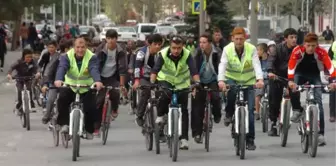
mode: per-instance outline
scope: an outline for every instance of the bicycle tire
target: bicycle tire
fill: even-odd
[[[107,109],[103,120],[102,123],[103,121],[102,126],[102,144],[105,145],[108,137],[108,135],[110,124],[111,108],[111,101],[108,101],[107,104],[106,110]]]
[[[284,104],[284,110],[283,114],[285,114],[280,116],[283,116],[283,120],[282,125],[280,129],[280,135],[281,145],[282,147],[286,147],[287,144],[288,134],[290,126],[290,116],[291,104],[289,100],[285,99]]]
[[[153,138],[154,139],[152,127],[152,123],[153,119],[152,115],[151,111],[152,113],[152,108],[149,108],[147,105],[145,113],[145,126],[144,124],[145,131],[145,135],[146,147],[147,151],[152,151],[154,142]]]
[[[205,148],[208,153],[209,151],[210,135],[211,126],[210,122],[211,124],[210,120],[211,122],[211,106],[209,102],[207,105],[207,107],[205,111],[206,112],[205,117],[206,115],[205,120],[205,125],[204,123],[205,127]]]
[[[160,127],[158,123],[157,122],[156,124],[154,119],[158,118],[157,117],[157,108],[154,106],[152,110],[153,115],[153,122],[154,130],[155,140],[155,144],[156,154],[160,154]]]
[[[54,141],[54,146],[57,147],[58,147],[59,143],[59,133],[57,129],[55,127],[54,125],[53,129],[52,133],[53,131],[53,141],[54,139],[53,143]]]
[[[77,161],[78,154],[79,150],[80,142],[79,144],[80,138],[80,136],[78,134],[80,122],[80,112],[78,110],[74,110],[73,113],[73,123],[72,127],[73,125],[72,134],[72,142],[73,146],[72,153],[72,161]]]
[[[267,115],[268,109],[268,104],[265,100],[264,102],[263,100],[261,110],[262,113],[261,118],[262,128],[262,132],[265,133],[268,131],[268,119]]]
[[[25,115],[23,112],[20,116],[20,118],[21,124],[23,128],[26,128],[26,120]],[[22,107],[21,109],[23,109]]]
[[[231,129],[231,133],[232,137],[234,140],[234,144],[236,156],[239,156],[240,155],[239,140],[239,134],[236,134],[235,131],[235,116],[232,121],[233,122],[231,126],[232,126]]]
[[[178,148],[179,142],[179,116],[180,116],[178,112],[178,110],[174,110],[173,108],[172,112],[172,116],[173,116],[172,120],[173,120],[172,124],[173,124],[171,128],[172,128],[173,132],[172,133],[172,140],[171,144],[172,142],[171,148],[172,146],[172,161],[175,162],[177,161],[178,152],[179,146]]]
[[[315,156],[316,158],[318,143],[318,137],[319,133],[318,128],[318,111],[317,107],[311,107],[310,114],[309,113],[310,118],[310,122],[311,129],[309,133],[309,145],[308,152],[309,150],[309,155],[314,158]]]
[[[239,145],[240,155],[240,159],[245,159],[246,142],[246,134],[245,125],[246,127],[245,122],[245,108],[239,108]]]
[[[306,131],[307,133],[306,128],[307,127],[303,126],[304,130],[303,132],[302,130],[301,139],[301,147],[302,153],[307,153],[308,151],[308,142],[309,144],[308,140],[308,137]]]
[[[30,110],[28,98],[29,98],[27,92],[25,92],[24,97],[24,102],[25,108],[24,106],[25,111],[24,112],[24,116],[26,124],[26,128],[28,132],[30,129]]]

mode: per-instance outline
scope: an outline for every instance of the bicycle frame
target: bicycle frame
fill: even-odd
[[[25,93],[27,93],[28,98],[28,102],[29,110],[31,110],[31,104],[30,100],[31,102],[30,92],[31,91],[27,90],[27,87],[25,82],[24,81],[24,86],[22,91],[21,92],[22,104],[23,112],[25,112],[25,106],[24,101],[25,97]]]
[[[106,116],[107,107],[106,109],[107,104],[106,106],[107,103],[110,99],[110,91],[113,90],[119,90],[119,88],[115,87],[113,87],[109,86],[105,88],[107,89],[106,91],[104,101],[102,116],[102,121],[104,118],[104,116]],[[111,103],[112,105],[112,100]]]
[[[245,110],[245,129],[246,133],[249,133],[249,116],[248,105],[245,103],[247,103],[244,99],[244,93],[243,88],[239,87],[238,90],[235,109],[235,127],[235,133],[238,134],[239,134],[239,118],[236,117],[239,117],[239,108],[243,107]]]
[[[82,103],[80,102],[80,98],[79,89],[80,85],[77,85],[76,90],[76,95],[75,100],[72,104],[71,109],[72,107],[70,114],[69,131],[69,135],[71,136],[73,135],[72,131],[73,125],[73,114],[75,111],[79,111],[80,113],[80,120],[79,129],[77,134],[81,136],[82,136],[83,132],[84,120],[84,114],[82,110]]]

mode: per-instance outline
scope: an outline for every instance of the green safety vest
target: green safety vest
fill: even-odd
[[[193,45],[187,45],[186,48],[187,49],[192,53],[194,52],[195,48],[196,47],[192,44]]]
[[[74,49],[72,49],[67,52],[70,67],[65,76],[65,80],[64,83],[72,85],[80,84],[81,85],[91,85],[95,82],[94,81],[89,72],[89,70],[88,68],[90,59],[92,58],[94,54],[89,50],[86,51],[84,56],[80,70],[79,71],[77,63],[76,61]],[[86,88],[81,88],[79,91],[81,94],[86,92],[90,89]],[[72,88],[73,91],[75,91],[75,88]]]
[[[334,41],[332,45],[332,49],[333,57],[332,62],[334,67],[336,67],[336,41]]]
[[[187,64],[187,60],[190,55],[190,51],[189,51],[185,48],[183,48],[183,54],[181,58],[178,63],[177,68],[176,67],[175,63],[168,57],[168,53],[169,47],[168,47],[161,50],[160,53],[162,56],[164,62],[162,67],[160,71],[157,76],[157,80],[161,81],[165,81],[168,82],[174,86],[175,86],[175,89],[182,89],[190,87],[190,74],[189,67]]]
[[[252,62],[253,51],[255,50],[255,46],[249,43],[245,42],[244,45],[244,54],[243,61],[240,60],[235,50],[235,47],[233,42],[230,43],[230,44],[225,47],[228,63],[228,64],[225,75],[226,78],[229,79],[236,81],[238,84],[243,85],[254,85],[256,82],[256,78]]]

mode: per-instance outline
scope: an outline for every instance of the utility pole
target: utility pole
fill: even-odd
[[[65,23],[65,0],[62,0],[62,25],[66,24]]]
[[[333,24],[333,31],[335,35],[336,32],[336,4],[335,0],[332,0],[332,18],[333,22],[332,20]]]
[[[78,26],[79,22],[79,0],[76,0],[76,23]]]
[[[306,23],[308,27],[307,27],[309,30],[309,0],[306,0]]]
[[[53,19],[53,25],[56,25],[56,6],[54,2],[53,5],[52,9]]]
[[[82,10],[81,8],[82,18],[82,25],[85,25],[85,12],[84,14],[85,6],[85,1],[83,0],[81,0],[81,3],[82,7],[81,5]]]
[[[73,7],[71,7],[72,3],[71,5],[72,1],[71,0],[67,1],[69,2],[68,6],[69,4],[69,23],[72,23],[72,12],[71,8]]]
[[[87,25],[90,25],[90,0],[88,0],[87,5],[87,11],[88,15],[87,18]]]
[[[251,44],[256,45],[257,45],[258,31],[258,20],[256,8],[257,8],[258,0],[251,0],[251,10],[250,15],[251,13],[250,17],[251,15],[250,22],[251,38]]]
[[[98,14],[102,13],[101,12],[101,0],[98,0]]]
[[[185,0],[181,0],[182,2],[182,11],[184,14],[185,10]]]
[[[204,0],[200,0],[200,7],[199,22],[199,36],[201,36],[205,31],[205,17],[204,4]]]
[[[301,0],[301,27],[305,26],[304,25],[304,1],[306,0]]]

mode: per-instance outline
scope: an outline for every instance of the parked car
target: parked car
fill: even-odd
[[[258,38],[257,40],[257,44],[266,43],[266,44],[270,41],[272,41],[270,39],[262,38]],[[251,41],[251,39],[248,39],[245,41],[250,43]]]
[[[139,47],[144,46],[146,37],[147,36],[153,33],[153,32],[157,26],[157,24],[153,23],[139,23],[135,26],[135,30],[137,35],[137,46]]]
[[[93,30],[95,34],[93,40],[99,40],[99,35],[95,27],[93,26],[79,26],[80,35],[83,35],[88,33],[91,28]]]
[[[167,36],[170,34],[172,34],[176,35],[178,33],[176,29],[172,26],[157,26],[154,31],[153,33],[158,33],[162,35]]]
[[[137,34],[134,28],[129,26],[119,26],[121,27],[117,27],[118,37],[118,41],[121,42],[126,42],[130,40],[135,41],[137,40]]]

